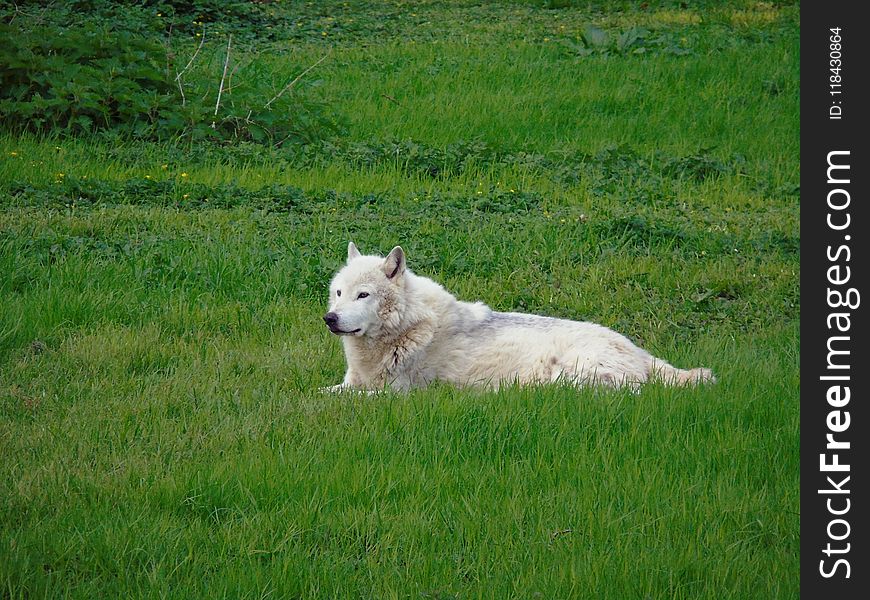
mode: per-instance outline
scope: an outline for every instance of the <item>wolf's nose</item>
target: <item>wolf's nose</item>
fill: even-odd
[[[338,315],[333,312],[329,312],[322,318],[328,326],[332,327],[336,326],[339,319]]]

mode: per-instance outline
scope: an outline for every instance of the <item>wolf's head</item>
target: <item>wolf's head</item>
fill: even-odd
[[[406,266],[405,253],[398,245],[384,258],[376,256],[363,256],[351,241],[348,246],[347,264],[336,274],[330,285],[329,310],[323,318],[332,333],[337,335],[362,336],[375,333],[381,328],[397,324],[401,304],[399,300],[404,284]]]

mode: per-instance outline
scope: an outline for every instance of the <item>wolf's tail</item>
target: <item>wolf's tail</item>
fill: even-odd
[[[650,379],[656,379],[661,381],[665,384],[679,386],[696,385],[702,383],[716,383],[716,378],[710,369],[701,367],[687,370],[677,368],[662,360],[653,357],[650,362],[650,366],[648,375]]]

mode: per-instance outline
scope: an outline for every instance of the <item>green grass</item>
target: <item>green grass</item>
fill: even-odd
[[[606,11],[595,2],[552,11],[543,2],[486,4],[425,2],[412,9],[391,3],[268,5],[295,15],[272,43],[244,49],[275,82],[287,81],[333,46],[333,54],[311,75],[346,129],[342,137],[306,149],[200,145],[0,135],[0,584],[4,597],[739,598],[792,598],[798,596],[799,555],[798,8],[746,2]],[[349,238],[365,252],[384,252],[401,242],[415,271],[436,278],[463,299],[484,301],[494,307],[595,321],[613,327],[679,367],[712,366],[720,383],[692,390],[646,386],[640,393],[548,386],[487,392],[438,386],[404,395],[331,396],[316,390],[343,377],[342,348],[321,324],[329,276],[341,265]],[[577,51],[579,32],[593,26],[615,37],[636,25],[647,29],[643,52]]]

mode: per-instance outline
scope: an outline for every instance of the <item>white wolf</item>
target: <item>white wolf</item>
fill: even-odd
[[[526,314],[495,312],[484,304],[459,301],[433,280],[413,274],[406,266],[406,255],[398,245],[385,258],[361,255],[352,241],[348,247],[347,263],[330,283],[329,310],[323,318],[331,332],[342,337],[348,367],[343,383],[327,388],[336,392],[345,388],[375,390],[388,386],[400,390],[422,387],[435,380],[462,386],[469,385],[496,387],[505,383],[542,383],[562,380],[578,385],[593,384],[638,386],[654,377],[668,384],[683,385],[716,380],[708,368],[682,370],[652,356],[625,337],[601,325]]]

